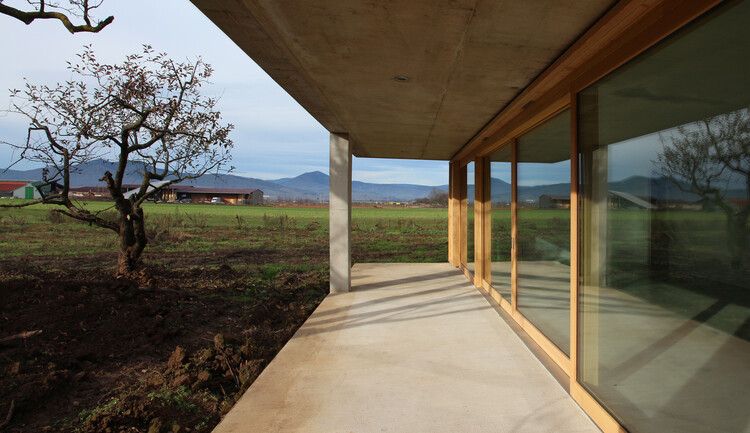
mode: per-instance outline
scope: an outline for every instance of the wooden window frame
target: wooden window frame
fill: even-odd
[[[570,395],[605,433],[627,431],[579,382],[578,362],[579,358],[579,307],[580,229],[578,130],[578,93],[720,4],[722,0],[625,0],[617,3],[596,23],[492,120],[451,159],[451,167],[464,167],[471,161],[480,161],[482,175],[474,185],[481,191],[480,234],[477,234],[475,216],[475,235],[480,244],[475,251],[475,263],[480,264],[481,273],[475,271],[474,283],[497,302],[521,327],[570,377]],[[517,138],[525,132],[539,125],[556,114],[570,108],[571,134],[571,226],[570,325],[571,337],[569,358],[530,323],[517,309]],[[510,142],[512,147],[512,200],[511,299],[507,300],[491,287],[491,239],[490,228],[491,210],[488,156]],[[455,263],[457,243],[455,230],[460,226],[460,213],[451,206],[451,256]],[[467,236],[464,220],[463,237]],[[453,182],[456,169],[450,174]]]
[[[491,286],[491,282],[486,279],[477,280],[475,275],[474,284],[499,304],[514,320],[523,330],[563,371],[566,375],[571,376],[572,365],[571,358],[567,355],[518,310],[518,232],[518,196],[517,192],[518,152],[518,138],[528,132],[567,110],[571,109],[571,122],[573,122],[572,111],[573,101],[570,94],[558,100],[547,110],[542,110],[539,114],[518,125],[515,130],[517,135],[509,139],[511,154],[511,235],[512,242],[511,255],[511,299],[507,300]],[[487,231],[482,237],[482,250],[491,253],[491,237],[489,221],[485,221],[482,226]],[[494,145],[485,147],[477,159],[489,162],[489,155],[509,144],[509,143],[504,141],[502,145]],[[486,175],[482,178],[483,184],[481,190],[483,194],[490,195],[490,170],[488,165]],[[475,254],[475,263],[489,261],[484,270],[485,274],[491,271],[491,257],[483,257],[479,260]],[[571,205],[571,242],[575,232],[573,228],[574,213]],[[577,181],[571,184],[571,198],[574,188],[577,192]],[[571,167],[576,163],[577,158],[571,158]],[[574,148],[574,140],[571,140],[571,153]],[[571,285],[577,280],[577,276],[576,279],[571,278]],[[483,212],[484,218],[492,218]],[[571,286],[571,302],[574,292]],[[573,265],[571,261],[571,276],[573,273]],[[476,206],[475,208],[475,228],[476,226]],[[571,339],[571,354],[573,341]]]

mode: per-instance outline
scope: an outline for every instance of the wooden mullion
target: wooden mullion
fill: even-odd
[[[454,164],[450,163],[448,166],[448,263],[455,266],[453,255],[454,244],[453,239],[453,234],[455,231],[454,225],[453,204],[453,170]]]
[[[491,222],[492,216],[491,193],[491,162],[489,157],[481,158],[482,170],[483,174],[481,179],[483,184],[482,208],[482,239],[482,257],[483,269],[482,280],[491,284],[491,264],[492,260],[491,253]]]
[[[475,286],[482,286],[482,282],[489,282],[490,264],[491,260],[490,255],[490,220],[491,216],[490,195],[490,173],[489,158],[480,158],[475,161],[475,199],[474,203],[475,228],[474,232],[475,240],[475,265],[474,282]]]
[[[483,191],[485,186],[483,182],[483,166],[480,159],[475,161],[474,183],[475,187],[474,206],[474,261],[475,265],[474,272],[474,286],[481,286],[484,274],[484,266],[482,254],[484,241],[483,229],[484,215]]]
[[[468,246],[467,239],[467,232],[468,228],[467,221],[468,216],[467,189],[467,169],[465,165],[458,169],[458,187],[459,223],[458,227],[459,247],[459,253],[460,265],[465,267],[467,264],[467,260],[468,256],[467,251]]]
[[[450,264],[457,267],[460,266],[460,239],[459,235],[460,225],[460,195],[458,191],[460,185],[459,176],[460,172],[458,163],[454,162],[449,165],[449,207],[448,211],[449,225],[449,245],[448,258]]]
[[[511,246],[511,306],[512,312],[517,312],[518,267],[518,246],[517,201],[518,197],[517,190],[517,139],[514,138],[511,143]]]

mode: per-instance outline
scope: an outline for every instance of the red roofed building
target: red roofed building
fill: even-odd
[[[0,181],[0,198],[13,198],[14,194],[14,191],[25,186],[30,183],[27,181]]]

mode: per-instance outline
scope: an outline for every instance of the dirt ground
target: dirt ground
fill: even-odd
[[[0,427],[1,432],[204,432],[211,431],[221,417],[297,329],[327,293],[329,280],[325,266],[294,266],[300,259],[277,252],[258,249],[221,251],[185,256],[183,252],[144,258],[146,263],[159,262],[149,268],[145,283],[113,279],[110,266],[115,256],[42,257],[0,260]],[[326,264],[327,249],[308,254],[307,263]],[[275,267],[272,263],[286,263],[285,267]]]

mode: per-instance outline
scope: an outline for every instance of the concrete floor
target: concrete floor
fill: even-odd
[[[599,432],[596,427],[485,298],[466,279],[459,271],[447,264],[357,264],[352,269],[353,292],[328,296],[250,388],[214,432],[559,432]]]

